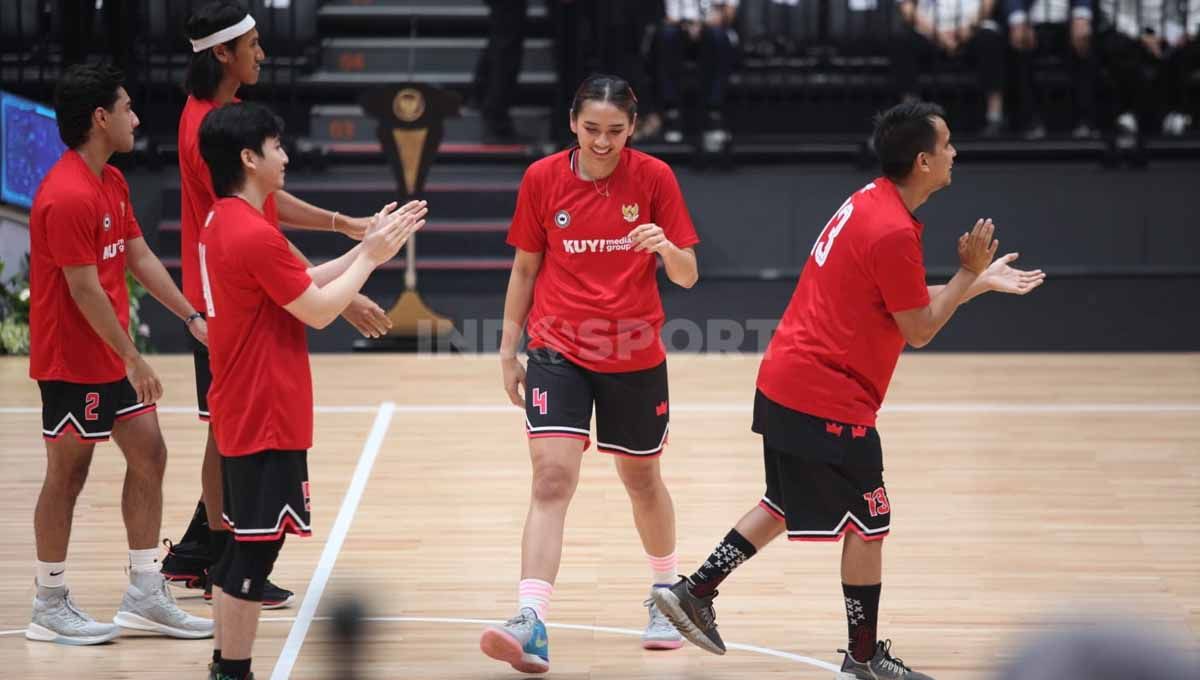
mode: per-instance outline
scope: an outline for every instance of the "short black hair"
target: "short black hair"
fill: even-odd
[[[195,10],[186,23],[186,34],[190,40],[197,40],[239,23],[249,12],[238,3],[232,0],[214,0],[203,5]],[[222,66],[215,55],[212,47],[198,53],[194,53],[185,79],[185,88],[188,93],[203,101],[213,99],[223,76]],[[228,49],[235,50],[238,37],[224,43]]]
[[[263,146],[267,139],[282,136],[284,129],[284,122],[268,108],[259,104],[244,102],[225,105],[209,112],[202,121],[199,133],[199,144],[201,155],[209,168],[215,193],[222,198],[230,196],[243,187],[245,177],[241,156],[242,150],[249,149],[263,156]]]
[[[87,141],[92,125],[92,115],[97,108],[103,108],[111,112],[119,96],[119,91],[123,84],[124,76],[122,72],[110,66],[80,65],[70,66],[55,86],[54,101],[57,123],[61,139],[68,148],[76,149]]]
[[[880,160],[883,174],[894,182],[907,179],[917,155],[923,152],[933,153],[937,142],[937,130],[932,118],[939,117],[944,120],[946,116],[942,107],[934,103],[917,100],[908,100],[894,106],[876,116],[874,123],[873,146]]]
[[[627,114],[631,122],[637,113],[637,98],[629,82],[619,76],[606,74],[593,74],[583,81],[577,90],[572,101],[570,112],[572,118],[576,118],[586,102],[593,101],[612,104]]]

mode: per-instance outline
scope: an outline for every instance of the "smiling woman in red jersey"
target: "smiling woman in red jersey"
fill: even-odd
[[[518,613],[504,625],[484,631],[481,650],[523,672],[540,673],[549,670],[548,643],[543,622],[560,562],[565,514],[578,481],[583,453],[590,443],[591,412],[596,411],[598,451],[612,454],[631,501],[634,517],[653,575],[652,586],[669,586],[676,571],[674,509],[657,461],[668,437],[669,405],[665,349],[660,338],[664,317],[655,274],[660,260],[671,282],[689,289],[699,278],[693,247],[699,242],[673,172],[664,162],[626,146],[636,123],[636,97],[626,81],[614,76],[593,76],[583,83],[573,99],[570,123],[579,145],[531,164],[522,182],[507,242],[517,249],[506,299],[501,354],[504,387],[512,404],[524,407],[533,471],[531,502],[524,531]],[[683,640],[653,607],[642,642],[646,649],[674,649]],[[529,336],[528,370],[516,358],[523,329]]]
[[[203,119],[213,110],[236,101],[239,88],[257,84],[265,55],[254,20],[241,5],[230,0],[214,0],[198,7],[187,22],[186,30],[194,53],[184,84],[189,94],[180,119],[178,131],[178,154],[180,177],[181,259],[184,294],[197,309],[204,309],[197,242],[204,223],[217,198],[208,168],[199,150],[199,132]],[[227,532],[221,530],[221,489],[217,445],[210,431],[203,462],[201,500],[180,544],[174,545],[163,565],[163,573],[174,583],[198,588],[205,587],[205,572],[219,558],[227,541]],[[367,218],[351,218],[307,204],[282,189],[266,199],[262,212],[267,222],[277,227],[282,222],[305,230],[336,231],[359,240],[367,225]],[[342,315],[365,336],[375,337],[386,332],[390,324],[384,311],[364,296],[358,295]],[[199,418],[204,422],[210,419],[208,394],[212,381],[208,350],[202,344],[192,342]],[[271,609],[288,606],[295,597],[290,591],[268,584],[263,607]]]

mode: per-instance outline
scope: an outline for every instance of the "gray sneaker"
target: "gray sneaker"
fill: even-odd
[[[641,639],[643,648],[649,650],[666,650],[677,649],[683,646],[683,637],[675,628],[654,602],[653,595],[655,588],[651,592],[651,597],[642,603],[648,608],[649,620]]]
[[[110,641],[119,635],[119,628],[111,624],[97,622],[79,608],[70,597],[67,588],[47,588],[39,586],[33,604],[31,621],[26,630],[25,637],[30,640],[72,645],[94,645]]]
[[[213,636],[213,620],[191,615],[179,608],[160,571],[145,573],[135,573],[131,575],[131,583],[124,596],[119,610],[113,620],[115,624],[124,628],[158,633],[172,637],[190,639],[209,638]]]
[[[698,597],[692,593],[690,580],[683,578],[669,588],[655,588],[652,593],[652,600],[662,613],[687,640],[707,651],[719,655],[725,654],[726,648],[717,630],[713,600],[717,595],[716,590],[708,597]]]
[[[934,680],[930,676],[913,670],[906,666],[902,660],[891,655],[891,639],[877,642],[874,656],[870,661],[863,663],[856,660],[845,650],[838,650],[846,655],[836,680]]]

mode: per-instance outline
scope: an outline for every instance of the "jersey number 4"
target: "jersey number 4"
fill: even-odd
[[[850,218],[854,210],[853,200],[854,196],[850,196],[842,205],[821,232],[810,253],[814,258],[818,266],[823,267],[827,259],[836,239]],[[874,183],[870,183],[857,193],[861,193],[875,188]]]
[[[539,388],[534,388],[531,397],[532,406],[538,409],[539,414],[543,416],[547,415],[548,411],[548,392],[544,391]]]

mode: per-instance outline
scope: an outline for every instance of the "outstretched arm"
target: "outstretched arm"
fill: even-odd
[[[369,218],[353,218],[312,205],[281,189],[275,193],[280,221],[285,224],[305,230],[324,231],[335,231],[356,240],[361,240],[369,225]]]

